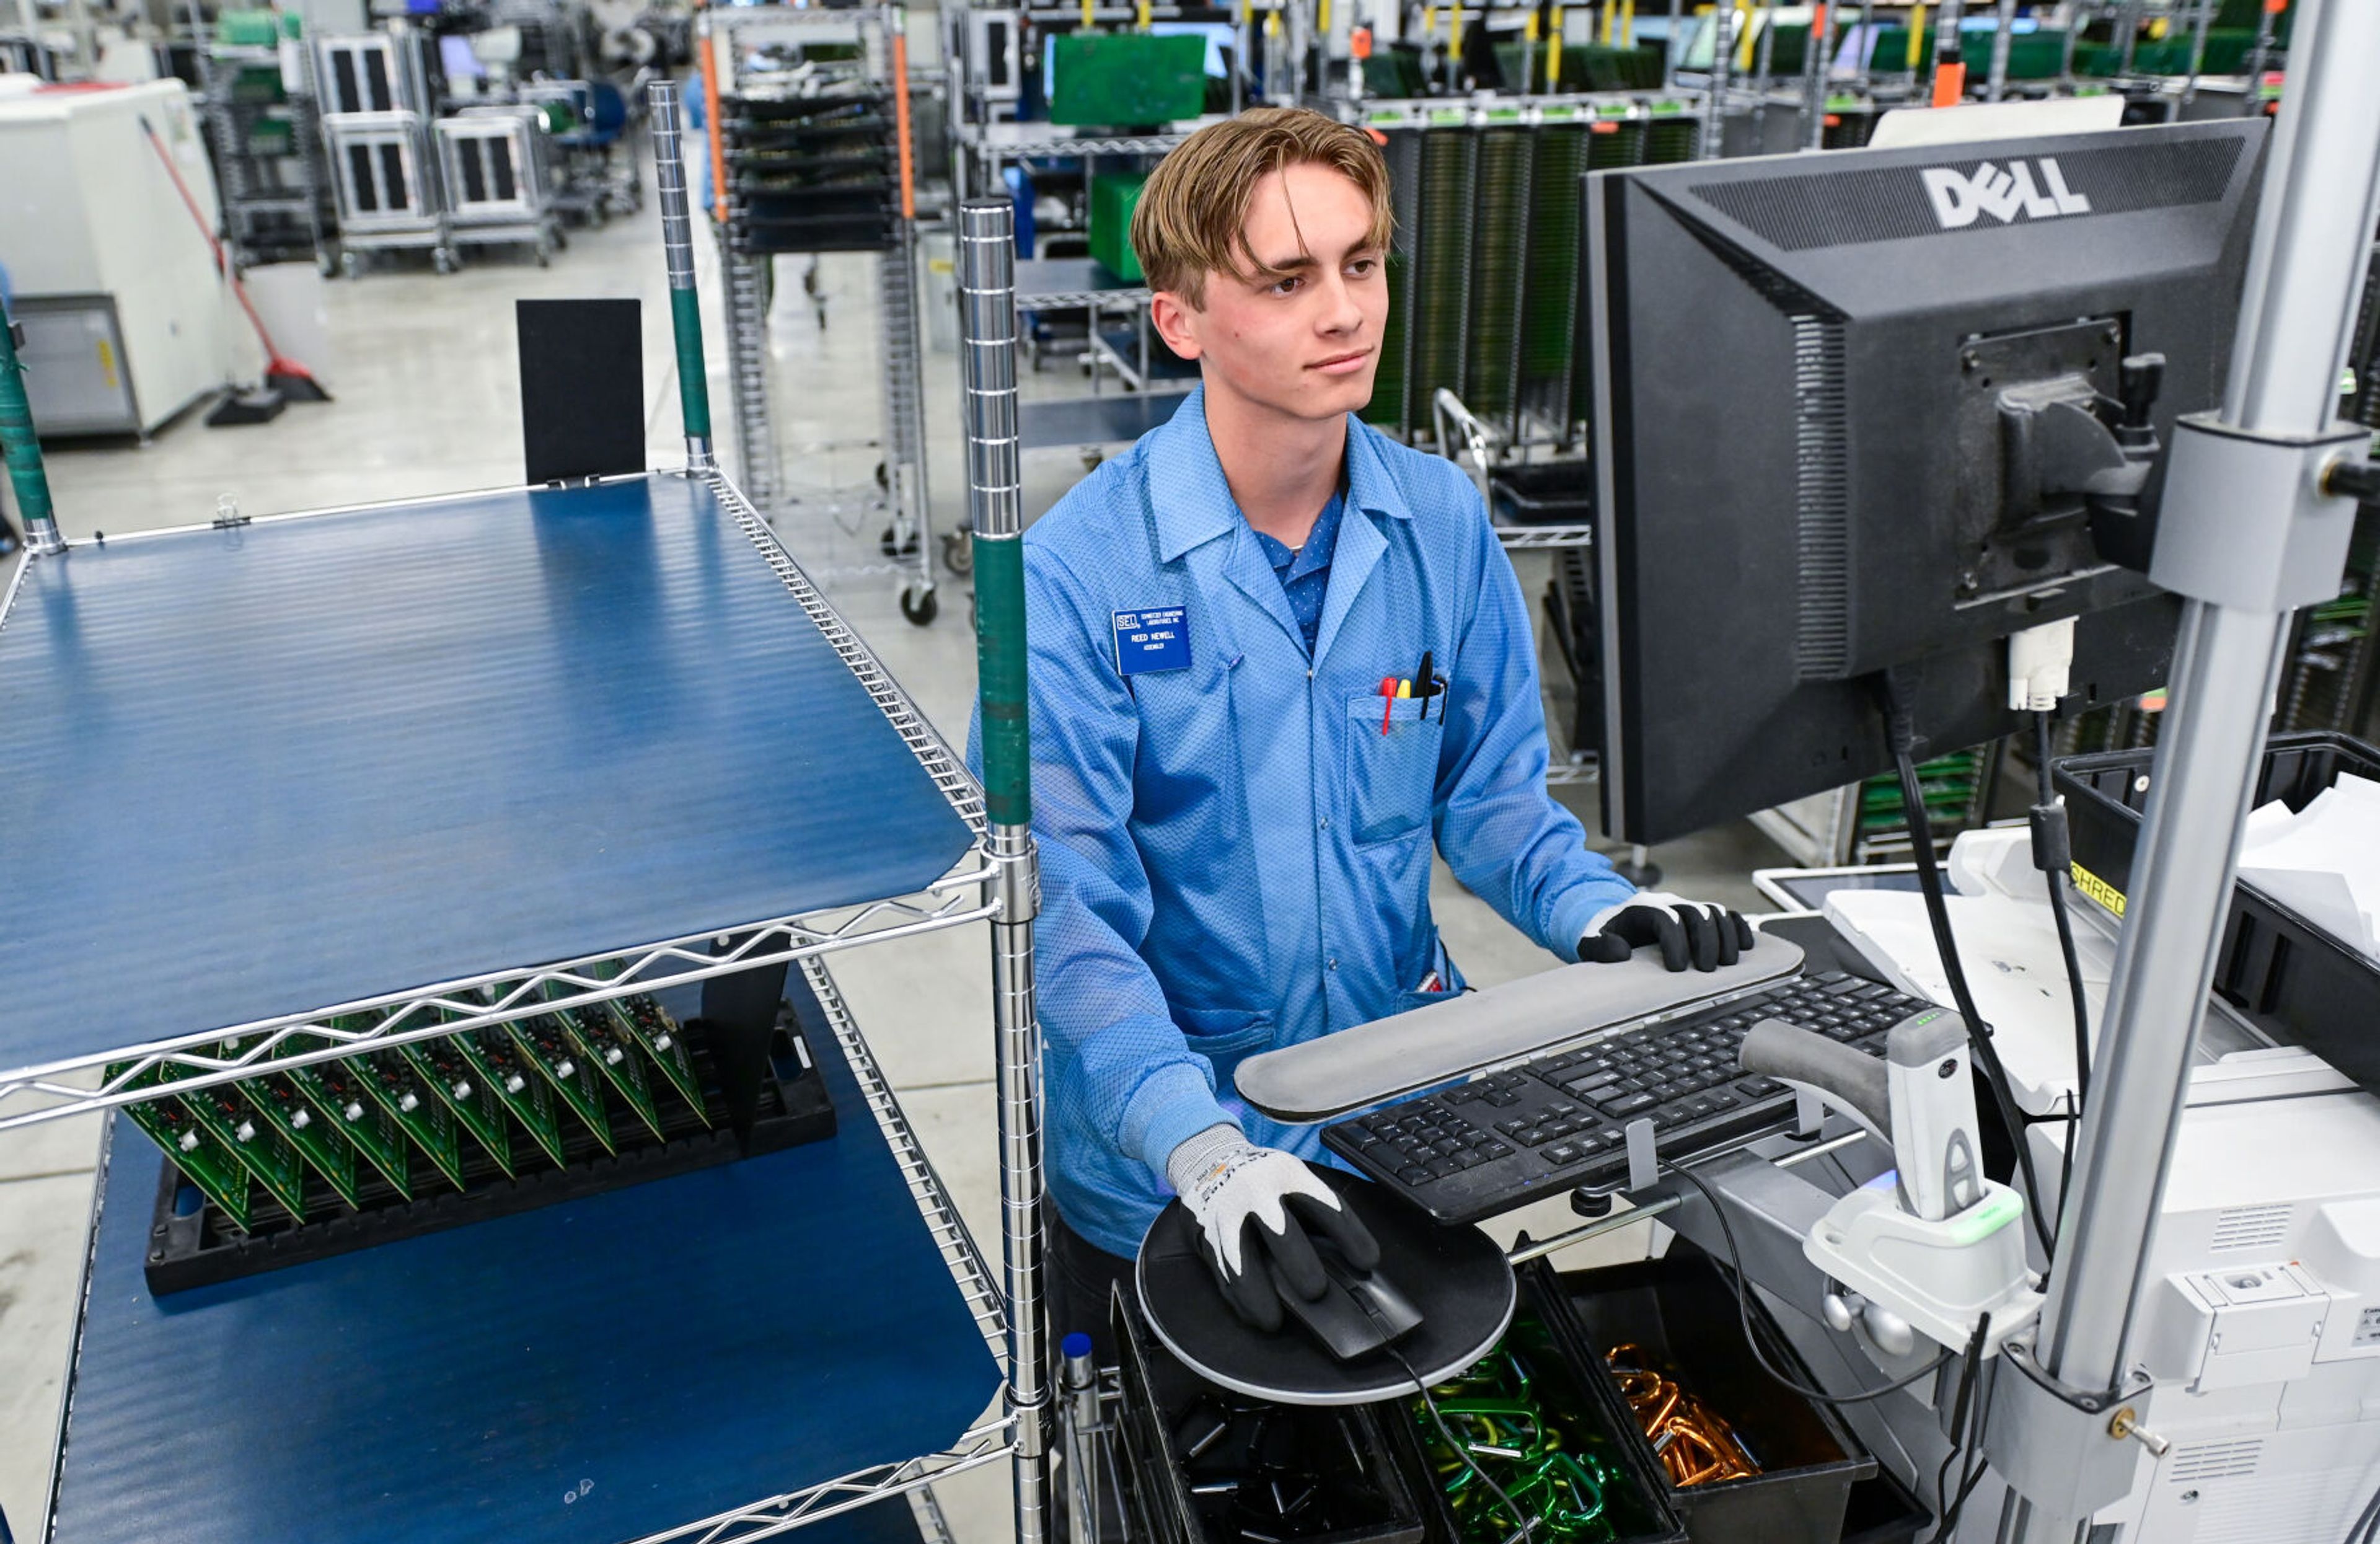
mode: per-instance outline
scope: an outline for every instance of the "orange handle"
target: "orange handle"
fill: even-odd
[[[914,177],[912,157],[909,91],[907,81],[907,49],[905,32],[896,32],[892,41],[892,71],[894,78],[894,108],[903,218],[906,220],[915,220]]]
[[[714,64],[714,51],[719,35],[715,30],[701,39],[701,61],[707,125],[713,176],[714,213],[717,219],[724,224],[728,216],[726,167],[721,125],[721,94]]]
[[[1957,105],[1964,100],[1966,67],[1963,62],[1949,62],[1938,65],[1934,78],[1931,105],[1937,108]]]

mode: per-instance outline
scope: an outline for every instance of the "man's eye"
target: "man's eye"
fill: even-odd
[[[1359,258],[1348,263],[1348,272],[1357,278],[1367,277],[1378,267],[1378,260],[1370,258]]]
[[[1295,292],[1302,283],[1302,279],[1293,275],[1280,280],[1271,286],[1271,292],[1280,295],[1288,295]]]

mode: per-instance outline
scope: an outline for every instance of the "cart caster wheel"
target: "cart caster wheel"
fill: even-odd
[[[536,250],[535,259],[537,265],[541,269],[550,268],[552,255],[552,249],[549,246],[540,244]]]
[[[918,551],[918,539],[914,531],[903,539],[896,526],[887,526],[880,539],[880,550],[885,557],[904,560],[915,557]]]
[[[890,492],[889,467],[887,462],[880,460],[875,466],[873,473],[875,482],[880,489]]]
[[[433,268],[435,273],[442,275],[451,274],[456,271],[458,264],[455,255],[447,249],[440,249],[433,252]]]
[[[358,254],[351,251],[342,254],[339,262],[339,270],[342,276],[350,281],[358,279],[360,275],[362,265]]]
[[[316,264],[320,276],[327,280],[338,276],[340,272],[340,262],[327,255],[318,257]]]
[[[943,564],[953,576],[964,577],[971,574],[973,567],[973,551],[968,533],[962,531],[945,532],[941,539]]]
[[[1097,469],[1104,461],[1104,452],[1096,446],[1083,446],[1079,453],[1081,462],[1087,474]]]
[[[931,624],[939,614],[939,603],[935,591],[929,589],[922,590],[912,586],[905,587],[901,594],[900,604],[903,616],[913,625],[922,626]]]

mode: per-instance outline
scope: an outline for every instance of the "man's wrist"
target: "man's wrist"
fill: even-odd
[[[1202,1181],[1249,1145],[1244,1133],[1238,1126],[1224,1122],[1209,1126],[1181,1142],[1168,1157],[1166,1167],[1167,1178],[1178,1195],[1191,1195]]]

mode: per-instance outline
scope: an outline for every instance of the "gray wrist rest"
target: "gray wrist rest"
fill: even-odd
[[[1667,971],[1657,949],[1641,949],[1626,963],[1567,966],[1248,1058],[1236,1070],[1238,1094],[1264,1115],[1293,1125],[1319,1122],[1527,1056],[1593,1031],[1662,1014],[1786,976],[1801,967],[1801,948],[1780,937],[1756,932],[1755,946],[1735,964],[1709,973]]]

